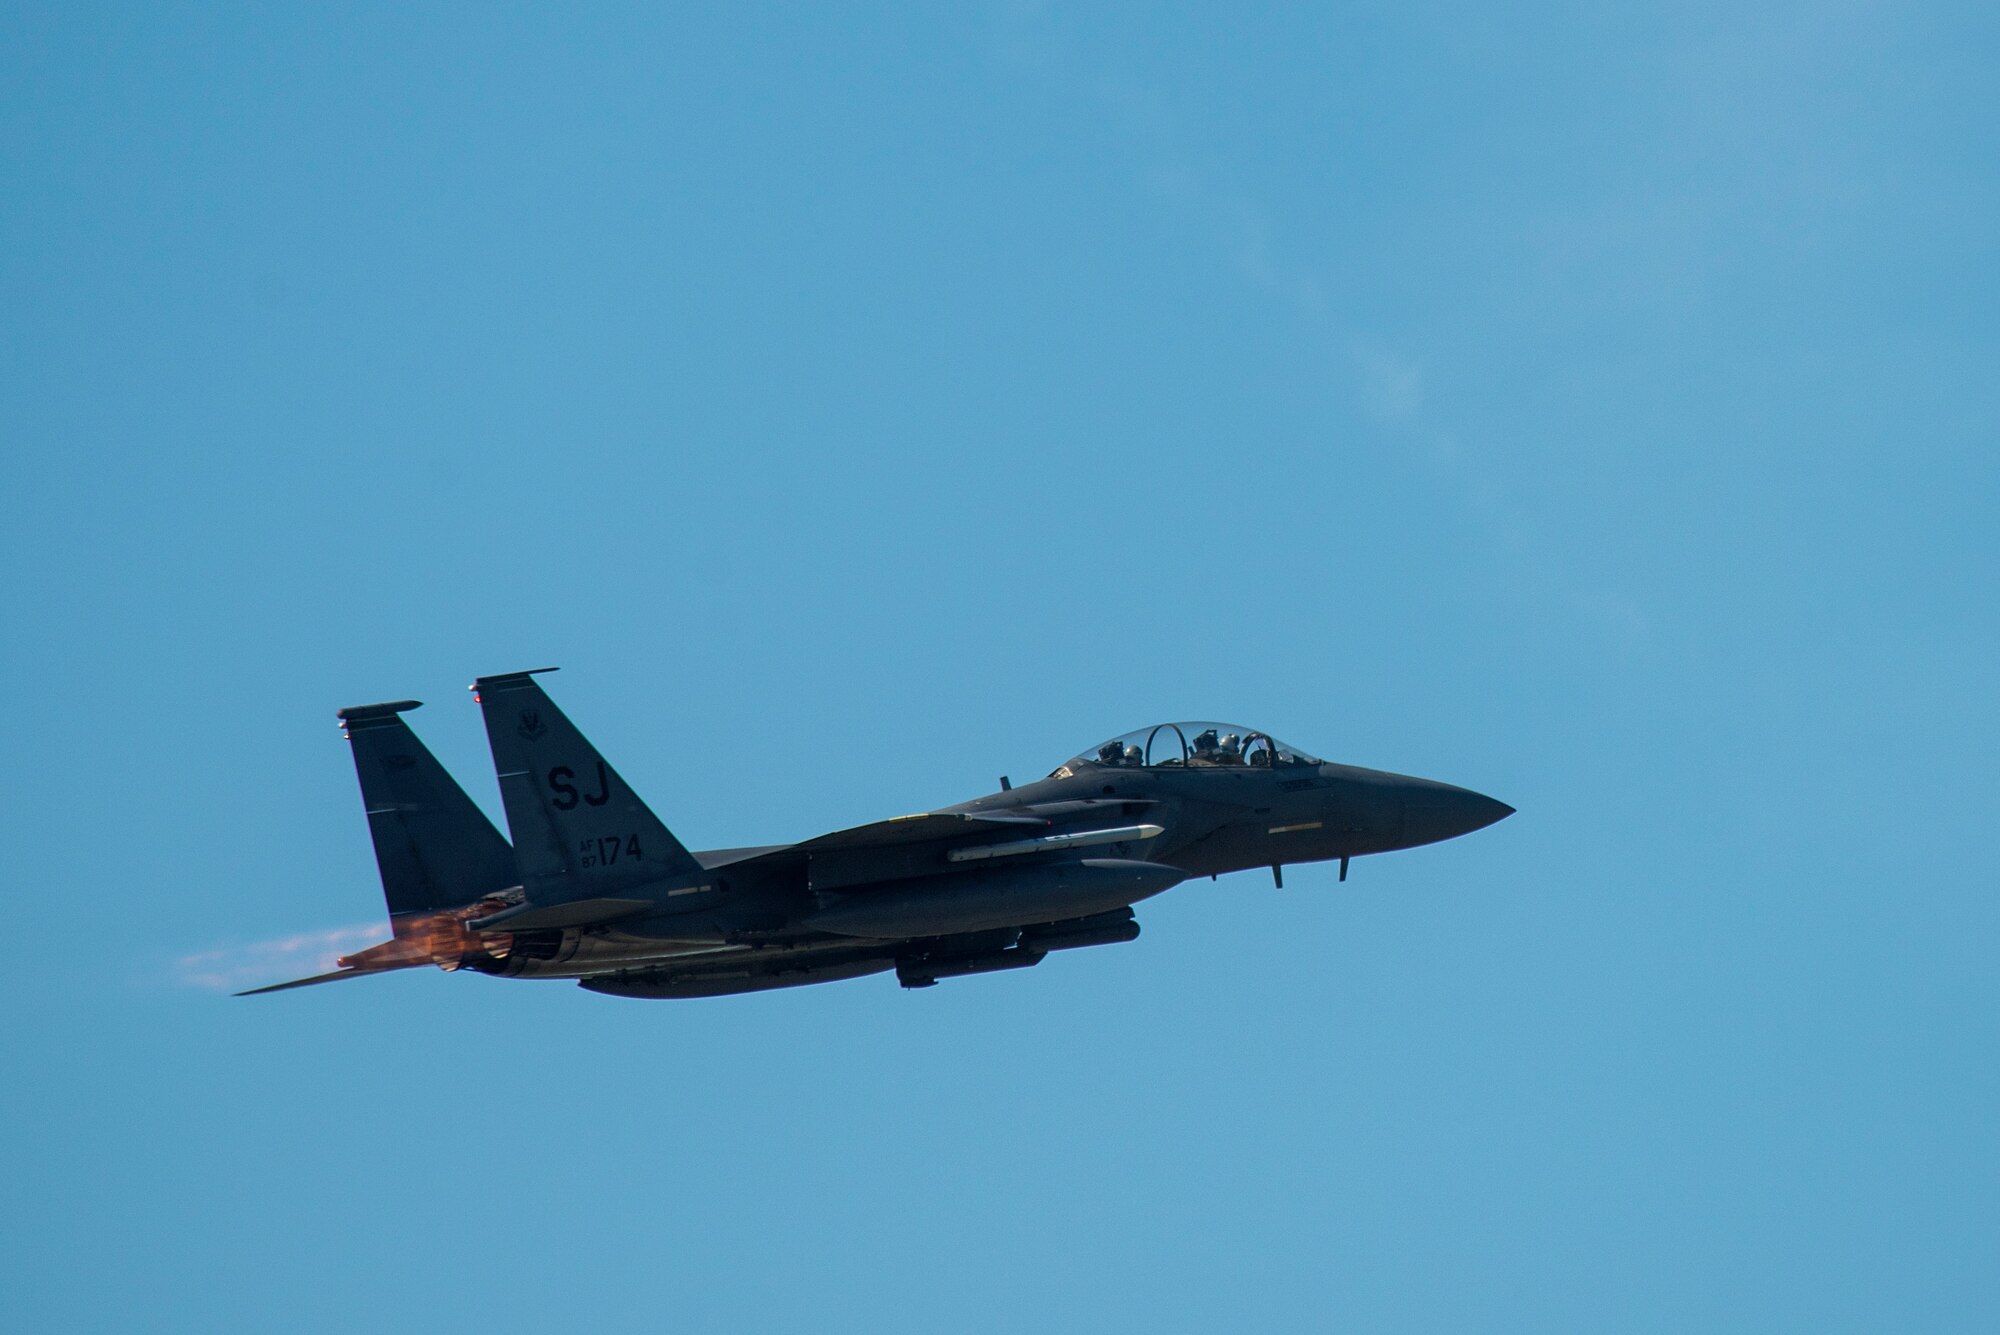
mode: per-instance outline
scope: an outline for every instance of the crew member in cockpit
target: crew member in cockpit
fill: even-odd
[[[1191,765],[1209,767],[1241,765],[1240,739],[1234,734],[1223,737],[1216,728],[1207,728],[1193,739]]]

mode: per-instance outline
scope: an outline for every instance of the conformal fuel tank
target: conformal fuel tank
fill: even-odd
[[[807,915],[799,924],[811,929],[858,937],[893,938],[936,936],[1078,918],[1122,908],[1169,889],[1187,877],[1186,871],[1154,863],[1120,859],[1088,859],[998,870],[962,873],[892,882],[876,888],[860,887]]]

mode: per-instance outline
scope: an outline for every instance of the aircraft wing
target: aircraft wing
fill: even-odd
[[[1018,807],[997,811],[939,811],[898,817],[831,832],[802,842],[754,852],[740,862],[781,861],[836,853],[897,847],[1018,830],[1024,834],[1048,828],[1058,821],[1111,812],[1139,805],[1152,805],[1151,801],[1085,799]]]
[[[928,842],[991,829],[1046,825],[1046,818],[1008,813],[923,813],[874,822],[826,834],[792,846],[790,850],[807,854]]]

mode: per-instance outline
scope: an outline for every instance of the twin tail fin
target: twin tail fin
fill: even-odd
[[[337,715],[350,742],[390,918],[465,906],[521,885],[512,848],[495,827],[404,721],[401,715],[421,702],[407,700],[340,709]]]
[[[613,899],[642,887],[699,881],[703,868],[546,694],[534,679],[539,670],[478,678],[473,689],[482,710],[527,901],[539,905],[582,900]]]

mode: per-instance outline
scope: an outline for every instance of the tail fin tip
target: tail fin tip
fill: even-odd
[[[534,676],[559,671],[558,667],[551,666],[477,677],[469,688],[478,704],[481,691],[515,685],[528,681]]]
[[[336,716],[343,724],[364,723],[373,720],[391,719],[400,714],[421,707],[422,701],[409,699],[346,707],[336,710]]]

